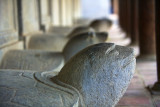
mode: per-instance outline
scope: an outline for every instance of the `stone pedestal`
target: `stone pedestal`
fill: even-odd
[[[155,22],[154,5],[155,7],[154,2],[154,0],[139,0],[139,40],[140,52],[140,56],[151,56],[155,54]]]

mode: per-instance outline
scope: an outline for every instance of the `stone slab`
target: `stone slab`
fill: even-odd
[[[75,91],[71,89],[67,89],[57,85],[54,83],[46,79],[38,80],[33,76],[35,75],[33,71],[28,71],[30,72],[23,71],[1,70],[0,73],[0,106],[3,107],[78,107],[77,104],[77,102],[79,98]],[[24,76],[27,75],[29,76]]]
[[[0,64],[6,52],[8,52],[10,50],[16,50],[14,49],[20,50],[24,49],[23,45],[23,41],[19,41],[19,42],[14,43],[10,45],[5,46],[7,47],[0,48]]]
[[[50,27],[49,31],[47,32],[52,33],[66,36],[75,28],[73,27],[67,27],[57,26],[53,26],[55,27]]]
[[[64,59],[61,53],[46,52],[42,51],[26,50],[10,50],[12,51],[8,51],[3,58],[0,66],[1,69],[12,69],[23,70],[27,70],[44,71],[56,71],[54,72],[60,71],[61,67],[62,68],[64,64]]]
[[[62,36],[57,35],[53,36],[52,34],[43,34],[39,35],[31,36],[29,40],[28,39],[28,44],[27,48],[29,49],[33,49],[40,50],[49,51],[62,52],[63,50],[63,49],[67,43],[69,39],[69,38]]]

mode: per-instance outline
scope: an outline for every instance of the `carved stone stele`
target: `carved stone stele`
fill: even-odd
[[[97,44],[84,49],[69,60],[66,64],[61,71],[58,76],[54,77],[52,76],[52,72],[35,72],[31,71],[29,72],[24,71],[0,70],[0,107],[114,107],[126,90],[130,81],[133,76],[135,68],[135,60],[132,49],[126,47],[118,46],[114,44],[110,43],[100,43],[102,44]]]
[[[96,32],[108,32],[110,29],[112,25],[112,21],[108,19],[98,19],[93,21],[92,21],[89,26],[89,27],[93,28]]]

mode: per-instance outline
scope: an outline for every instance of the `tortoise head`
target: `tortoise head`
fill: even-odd
[[[88,47],[84,49],[71,58],[65,65],[60,72],[58,76],[54,78],[62,82],[70,85],[76,88],[81,94],[83,98],[85,106],[99,107],[106,106],[112,107],[110,106],[115,106],[126,90],[134,73],[135,69],[135,59],[133,49],[126,47],[116,45],[112,43],[99,43],[101,44],[96,44]]]
[[[108,36],[108,34],[106,33],[101,33],[89,32],[85,32],[87,33],[82,33],[77,35],[69,40],[65,47],[64,46],[63,52],[65,60],[67,61],[73,56],[81,50],[91,45],[99,43],[105,42]]]

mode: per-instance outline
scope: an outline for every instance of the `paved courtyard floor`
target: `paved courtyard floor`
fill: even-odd
[[[138,61],[137,64],[136,72],[125,94],[119,102],[117,106],[115,107],[160,107],[160,96],[156,95],[151,95],[149,91],[148,91],[146,87],[155,83],[156,81],[156,61]]]

